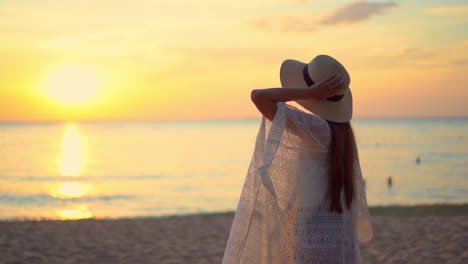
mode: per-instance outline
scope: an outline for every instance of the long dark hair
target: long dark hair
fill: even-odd
[[[356,143],[352,127],[349,122],[343,123],[338,123],[327,120],[332,132],[332,138],[329,153],[329,177],[328,184],[330,207],[329,211],[333,212],[342,213],[343,209],[340,199],[340,195],[342,188],[344,191],[345,202],[348,209],[350,209],[352,201],[355,196],[354,169],[354,162],[357,154],[356,149]]]

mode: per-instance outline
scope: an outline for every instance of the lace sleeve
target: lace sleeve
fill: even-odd
[[[291,133],[298,137],[305,139],[311,142],[312,144],[319,145],[324,148],[327,148],[331,140],[331,131],[326,120],[317,115],[310,113],[305,112],[291,105],[287,104],[283,102],[277,102],[277,104],[284,104],[286,107],[286,130]]]

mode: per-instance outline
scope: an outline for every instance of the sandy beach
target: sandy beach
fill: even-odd
[[[221,263],[233,217],[233,212],[224,213],[156,218],[147,218],[104,220],[94,219],[59,221],[54,220],[40,221],[0,221],[0,263],[159,263],[165,264],[174,263]],[[450,206],[438,205],[439,206],[397,207],[388,207],[370,208],[376,237],[371,242],[361,245],[361,252],[364,263],[468,263],[468,222],[467,205]]]

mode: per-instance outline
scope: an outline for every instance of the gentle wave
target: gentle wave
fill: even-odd
[[[0,175],[0,180],[17,182],[20,181],[24,182],[25,181],[32,182],[36,181],[41,182],[53,182],[76,181],[84,182],[99,181],[110,181],[119,180],[123,181],[132,180],[146,180],[157,179],[170,178],[174,178],[174,175],[153,175],[131,176],[80,176],[79,178],[74,176],[24,176]]]
[[[68,197],[56,197],[49,195],[45,194],[41,194],[25,195],[18,194],[16,195],[0,195],[0,204],[17,205],[43,205],[52,203],[65,202],[93,202],[100,201],[104,202],[118,200],[125,200],[136,199],[136,196],[122,195],[96,196]]]

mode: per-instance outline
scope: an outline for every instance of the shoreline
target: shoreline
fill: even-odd
[[[468,203],[437,203],[435,204],[400,205],[391,205],[369,206],[369,214],[372,216],[463,216],[468,215]],[[59,221],[73,221],[96,220],[128,220],[153,219],[182,218],[223,216],[234,216],[235,211],[222,211],[220,212],[207,212],[183,214],[179,214],[155,216],[118,217],[114,218],[110,217],[97,217],[74,219],[58,219],[40,218],[36,219],[32,218],[22,218],[0,219],[0,222],[26,222]]]

